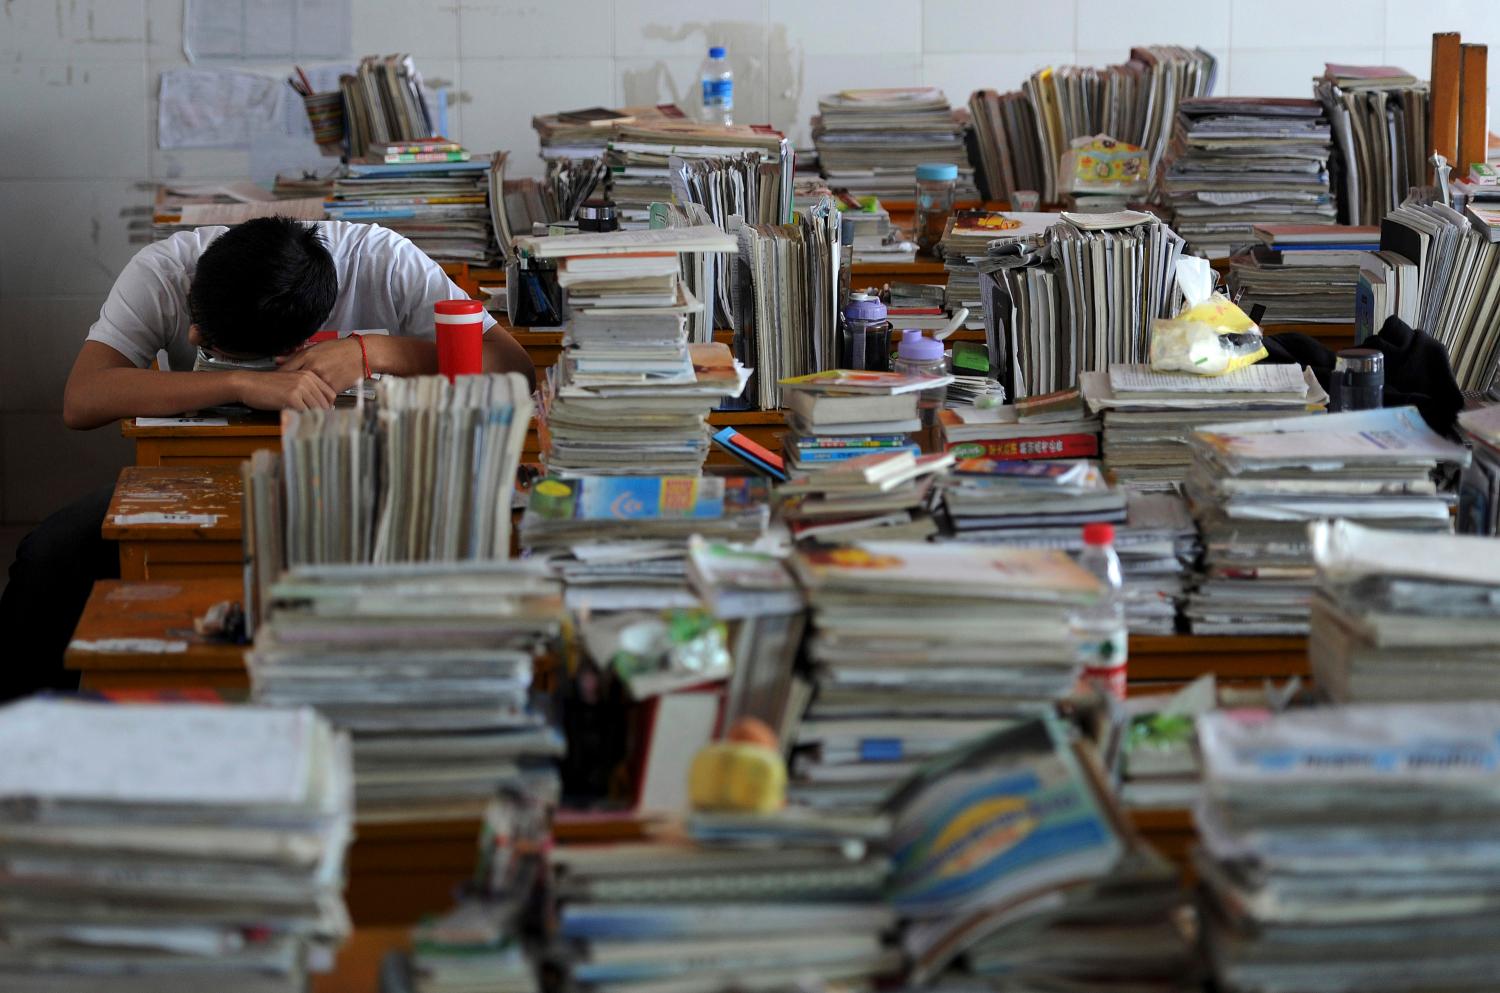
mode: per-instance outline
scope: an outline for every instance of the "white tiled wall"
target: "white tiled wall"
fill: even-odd
[[[356,53],[410,51],[429,78],[452,86],[454,135],[476,150],[509,149],[518,168],[536,168],[532,113],[575,106],[693,99],[696,69],[708,44],[726,44],[737,76],[736,103],[740,120],[769,121],[804,141],[818,95],[845,86],[937,84],[958,104],[980,85],[1011,89],[1033,69],[1051,63],[1121,61],[1132,43],[1202,44],[1222,60],[1218,92],[1303,96],[1324,62],[1393,62],[1425,76],[1433,30],[1462,30],[1467,40],[1500,43],[1500,0],[763,0],[354,0],[353,42]],[[0,10],[0,239],[0,523],[30,522],[94,484],[107,481],[128,453],[113,428],[82,435],[65,431],[57,411],[71,357],[116,273],[130,255],[127,221],[149,203],[148,182],[171,177],[234,178],[249,173],[248,152],[219,150],[163,151],[154,147],[155,94],[160,70],[182,64],[182,0],[6,0]]]

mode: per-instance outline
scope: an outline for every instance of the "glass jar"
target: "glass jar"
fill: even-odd
[[[944,233],[948,218],[953,211],[958,167],[953,163],[920,164],[916,169],[915,228],[919,251],[925,255],[935,255]]]

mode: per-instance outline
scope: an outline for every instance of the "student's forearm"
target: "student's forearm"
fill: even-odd
[[[401,376],[431,374],[438,371],[437,350],[434,342],[416,338],[382,335],[371,335],[364,338],[371,372]],[[521,372],[534,387],[535,383],[534,366],[528,354],[510,335],[493,331],[483,339],[483,369],[487,372]]]
[[[142,416],[167,416],[214,405],[238,402],[241,397],[241,377],[247,374],[232,372],[167,372],[150,369],[126,368],[107,368],[93,371],[77,382],[70,379],[64,398],[64,422],[72,429],[94,429],[125,417]]]

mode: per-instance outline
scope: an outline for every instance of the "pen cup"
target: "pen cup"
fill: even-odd
[[[474,300],[448,300],[435,303],[435,334],[438,353],[439,372],[453,382],[457,376],[480,374],[482,370],[483,304]]]
[[[340,91],[308,95],[303,97],[304,105],[315,142],[321,145],[328,145],[342,142],[345,132],[343,97]]]

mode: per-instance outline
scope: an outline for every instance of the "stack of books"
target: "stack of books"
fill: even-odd
[[[1311,99],[1236,97],[1221,97],[1184,100],[1160,181],[1162,200],[1171,213],[1173,225],[1194,253],[1212,258],[1224,257],[1255,241],[1253,230],[1255,224],[1332,225],[1338,216],[1329,185],[1328,162],[1332,152],[1332,133],[1319,102]]]
[[[532,126],[538,135],[539,153],[543,160],[603,158],[615,127],[630,124],[648,124],[655,121],[686,121],[687,115],[675,104],[613,108],[598,107],[584,108],[532,117]]]
[[[689,318],[705,306],[689,292],[681,276],[684,255],[733,250],[734,240],[711,225],[649,233],[617,232],[587,235],[518,238],[516,248],[531,260],[557,259],[557,277],[567,318],[561,360],[548,371],[542,394],[543,458],[550,472],[567,474],[664,475],[699,472],[710,448],[706,416],[726,397],[738,397],[750,377],[722,343],[689,343]]]
[[[1010,396],[1022,398],[1075,387],[1082,372],[1101,371],[1113,363],[1146,361],[1151,322],[1177,312],[1176,261],[1183,251],[1183,238],[1150,214],[1126,211],[1107,215],[1066,214],[1048,231],[1045,261],[984,272],[980,281],[988,346]]]
[[[618,993],[649,989],[713,990],[731,988],[748,975],[767,989],[782,989],[807,981],[864,988],[878,977],[897,977],[903,965],[899,949],[894,946],[895,914],[881,899],[890,864],[883,850],[889,819],[817,817],[791,810],[769,815],[695,815],[688,823],[689,836],[609,845],[567,845],[552,849],[560,963],[576,987]]]
[[[1379,249],[1379,229],[1375,227],[1256,225],[1253,233],[1260,244],[1249,252],[1232,257],[1229,276],[1229,293],[1247,313],[1257,305],[1265,308],[1260,323],[1347,324],[1354,322],[1356,293],[1364,255]]]
[[[1429,97],[1428,85],[1399,67],[1329,64],[1321,77],[1314,80],[1315,91],[1332,126],[1336,151],[1335,183],[1344,224],[1378,225],[1385,214],[1402,203],[1412,187],[1425,185],[1428,167]]]
[[[656,609],[698,606],[699,599],[690,586],[687,564],[689,538],[696,534],[711,540],[754,542],[766,531],[769,521],[769,486],[764,479],[744,477],[685,476],[677,477],[594,477],[574,478],[547,477],[534,483],[519,529],[521,546],[534,556],[548,559],[565,584],[568,607],[575,609]]]
[[[1315,574],[1306,525],[1325,518],[1338,518],[1385,527],[1441,534],[1451,532],[1451,495],[1439,492],[1433,476],[1439,466],[1468,464],[1468,450],[1439,436],[1425,424],[1415,408],[1405,407],[1219,425],[1197,431],[1191,439],[1195,463],[1184,486],[1204,541],[1203,576],[1186,609],[1195,634],[1306,634]]]
[[[791,217],[793,155],[790,144],[781,132],[762,125],[716,125],[665,118],[621,123],[613,127],[605,159],[611,170],[611,192],[622,228],[647,228],[652,202],[671,203],[676,197],[670,169],[673,159],[714,159],[750,157],[745,174],[756,183],[756,192],[744,202],[755,205],[757,216],[745,218],[752,223],[786,223]]]
[[[495,257],[497,244],[490,203],[492,162],[489,156],[471,160],[465,152],[463,159],[436,161],[398,161],[389,163],[382,158],[350,161],[346,174],[338,177],[325,207],[330,219],[378,224],[406,236],[430,257],[439,262],[487,262]]]
[[[1500,706],[1493,702],[1321,707],[1270,715],[1239,710],[1218,712],[1199,718],[1199,739],[1206,775],[1205,802],[1194,810],[1203,846],[1194,859],[1206,898],[1206,946],[1218,988],[1234,990],[1385,990],[1391,993],[1488,989],[1500,968],[1500,954],[1487,936],[1494,934],[1494,907],[1500,904],[1494,854],[1500,833]]]
[[[259,629],[248,663],[256,703],[311,706],[354,737],[355,804],[362,822],[476,818],[501,786],[551,801],[559,792],[554,760],[562,751],[562,741],[529,706],[533,656],[557,636],[563,619],[560,587],[542,567],[512,564],[294,567],[270,588],[268,620]]]
[[[888,372],[834,369],[783,380],[780,384],[785,401],[785,417],[790,430],[784,437],[785,464],[790,472],[809,475],[867,455],[901,452],[921,453],[909,434],[920,430],[919,399],[923,391],[944,388],[952,377],[920,377]]]
[[[1500,699],[1493,672],[1500,661],[1500,571],[1495,568],[1490,539],[1478,536],[1380,531],[1342,520],[1315,524],[1311,542],[1318,571],[1318,592],[1312,606],[1309,654],[1319,692],[1338,703]]]
[[[1297,366],[1260,363],[1222,376],[1209,377],[1177,372],[1158,372],[1145,365],[1112,365],[1107,373],[1085,373],[1082,392],[1090,411],[1103,417],[1103,463],[1116,480],[1136,490],[1173,490],[1184,480],[1194,459],[1188,443],[1193,431],[1221,423],[1276,419],[1324,410],[1329,398],[1310,371]]]
[[[1002,93],[992,89],[975,90],[967,101],[978,153],[976,180],[983,198],[1014,203],[1016,191],[1028,191],[1040,195],[1046,186],[1047,175],[1035,111],[1027,93],[1018,90]]]
[[[1080,669],[1069,617],[1100,594],[1099,582],[1062,552],[962,545],[872,541],[801,548],[793,564],[809,596],[815,630],[809,646],[818,692],[805,717],[821,735],[846,733],[845,722],[883,722],[885,746],[810,758],[790,791],[802,802],[845,808],[877,804],[910,770],[934,721],[993,722],[1044,711],[1072,688]],[[907,755],[908,731],[919,744]]]
[[[970,314],[964,327],[977,329],[984,327],[984,310],[980,290],[980,265],[988,261],[991,243],[1013,241],[1024,238],[1039,239],[1061,218],[1056,213],[961,210],[951,214],[938,248],[948,275],[946,305],[949,309],[967,308]]]
[[[392,143],[402,143],[434,138],[440,135],[441,108],[436,116],[421,76],[409,55],[396,55],[362,57],[356,73],[339,77],[340,88],[344,98],[344,123],[350,160],[364,159],[373,150]]]
[[[796,476],[776,488],[779,518],[788,524],[796,540],[921,540],[938,531],[927,510],[935,479],[954,462],[953,455],[919,456],[909,451],[874,451],[869,454],[827,465],[808,475]]]
[[[1500,406],[1490,405],[1463,411],[1458,416],[1458,430],[1462,439],[1470,448],[1473,458],[1461,477],[1457,529],[1461,534],[1494,535],[1500,532]]]
[[[939,433],[944,449],[961,459],[1022,460],[1048,460],[1098,457],[1101,420],[1085,407],[1078,387],[1018,400],[1015,404],[996,407],[957,407],[943,410],[938,414]]]
[[[956,197],[961,200],[974,200],[978,194],[965,147],[963,126],[942,90],[934,87],[845,90],[819,98],[819,114],[812,121],[812,137],[828,184],[857,196],[871,195],[900,200],[915,197],[915,167],[924,163],[952,163],[960,169]]]
[[[297,992],[307,989],[309,971],[328,971],[351,926],[342,901],[345,852],[351,839],[349,742],[313,712],[181,703],[118,704],[33,698],[0,709],[0,749],[13,758],[0,773],[5,898],[0,910],[4,985],[11,989],[86,993],[104,988],[135,993],[171,989]]]

